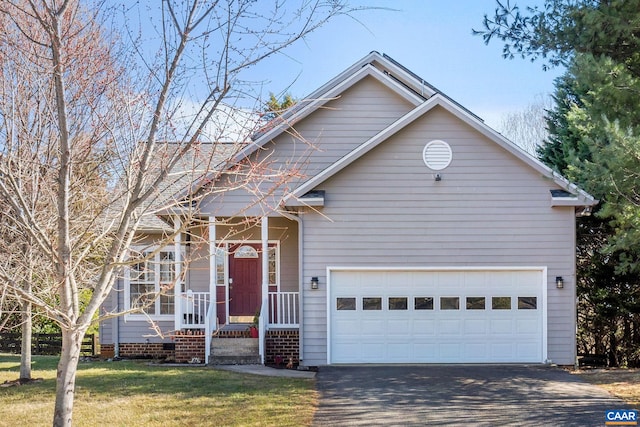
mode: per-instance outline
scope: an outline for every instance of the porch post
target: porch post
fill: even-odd
[[[262,217],[261,228],[262,252],[262,299],[260,315],[259,330],[259,351],[263,365],[265,362],[265,354],[266,324],[269,318],[268,313],[269,268],[268,245],[268,227],[269,223],[268,216],[266,215]]]
[[[209,237],[209,251],[210,255],[209,260],[209,267],[210,271],[209,280],[210,303],[214,308],[212,312],[214,317],[217,317],[217,311],[216,307],[217,301],[217,258],[216,260],[217,253],[216,230],[216,221],[215,217],[208,217]]]
[[[211,348],[211,343],[213,330],[217,327],[217,267],[216,258],[217,254],[216,233],[216,220],[214,216],[208,217],[209,247],[209,267],[210,271],[209,278],[209,287],[210,299],[209,306],[206,312],[205,319],[205,363],[209,363]]]
[[[181,329],[182,323],[182,282],[181,278],[182,268],[181,232],[177,232],[180,230],[182,224],[179,216],[175,215],[174,218],[174,231],[176,234],[174,238],[174,262],[175,267],[174,274],[175,272],[174,285],[174,310],[175,316],[174,321],[175,325],[174,329],[178,330]]]

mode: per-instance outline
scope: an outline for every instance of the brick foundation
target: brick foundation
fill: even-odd
[[[172,360],[174,357],[175,351],[171,348],[172,346],[161,343],[121,343],[119,346],[119,356],[123,358],[148,358],[155,359]]]
[[[177,363],[188,363],[196,359],[205,364],[205,336],[202,330],[178,331],[172,338],[172,343],[120,343],[119,348],[119,356],[123,358],[146,358],[173,361]],[[299,364],[299,330],[267,330],[265,363],[269,365],[276,365],[285,366],[291,361],[295,367]],[[218,338],[248,338],[248,331],[226,331],[217,335]],[[114,358],[114,344],[101,344],[101,358]]]
[[[188,363],[197,360],[201,363],[205,363],[205,338],[204,331],[200,330],[194,331],[183,331],[176,333],[174,338],[175,344],[175,363]]]
[[[299,364],[299,331],[297,330],[267,330],[266,345],[265,364],[285,366],[291,361],[295,367]]]
[[[105,359],[112,358],[116,355],[115,354],[114,344],[101,344],[100,349],[100,357]]]
[[[119,357],[123,358],[138,359],[154,359],[180,363],[187,363],[192,362],[195,358],[204,363],[205,353],[205,340],[204,331],[181,331],[172,337],[172,342],[160,343],[119,343]],[[100,356],[103,358],[111,358],[115,356],[114,344],[102,344]]]

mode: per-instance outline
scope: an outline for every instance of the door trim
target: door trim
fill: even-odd
[[[258,239],[241,239],[239,240],[228,240],[216,241],[216,247],[219,247],[223,249],[225,254],[224,261],[224,292],[225,314],[225,324],[230,324],[229,305],[229,247],[233,245],[242,244],[260,244],[263,242]],[[280,290],[280,283],[281,261],[280,253],[281,251],[281,244],[280,240],[268,239],[268,246],[276,246],[276,284],[271,286],[276,286],[278,292]],[[248,322],[241,322],[244,323],[249,323],[253,321],[253,314]],[[220,284],[215,285],[220,287]]]

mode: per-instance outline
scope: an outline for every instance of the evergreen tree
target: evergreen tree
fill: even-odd
[[[477,31],[487,43],[495,38],[504,42],[503,56],[507,58],[526,57],[531,59],[544,58],[546,65],[566,65],[567,72],[556,80],[555,106],[548,114],[549,139],[538,151],[540,159],[600,199],[600,206],[593,217],[579,221],[577,234],[578,252],[578,278],[579,352],[607,353],[610,365],[640,365],[640,255],[640,97],[640,0],[547,0],[543,8],[527,8],[522,11],[517,5],[498,1],[494,16],[484,18],[484,31]]]

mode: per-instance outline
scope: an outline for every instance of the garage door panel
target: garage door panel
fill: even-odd
[[[461,335],[461,320],[440,320],[438,323],[438,327],[437,334],[442,336],[453,335]]]
[[[474,319],[470,320],[464,320],[464,333],[468,335],[475,334],[485,335],[487,331],[486,321],[478,319]]]
[[[461,343],[442,343],[438,345],[439,353],[439,358],[442,360],[450,360],[454,362],[459,362],[461,359]]]
[[[426,320],[418,319],[413,321],[414,329],[413,327],[413,332],[415,336],[434,336],[436,329],[436,325],[434,320]]]
[[[473,354],[475,358],[479,361],[489,361],[488,354],[488,348],[487,350],[488,345],[485,343],[464,343],[464,354]]]
[[[455,271],[330,271],[330,330],[329,345],[330,363],[447,363],[542,362],[543,326],[542,318],[543,294],[542,269],[532,271],[520,270]],[[355,310],[338,310],[337,297],[349,298],[356,301]],[[442,297],[453,307],[457,298],[458,309],[443,310],[440,306]],[[528,309],[523,309],[524,304],[518,297],[527,297]],[[529,297],[535,297],[532,310]],[[374,310],[363,310],[364,306],[372,308],[372,300]]]
[[[516,355],[515,346],[510,342],[494,342],[490,347],[490,360],[503,361],[513,360]]]
[[[509,334],[513,334],[515,328],[512,319],[492,319],[490,322],[490,334],[492,335]]]
[[[516,322],[516,332],[519,334],[530,334],[537,335],[539,332],[539,327],[537,319],[518,319]]]

